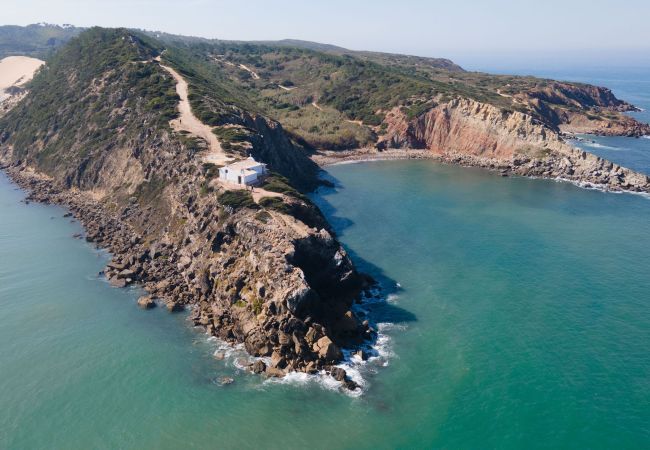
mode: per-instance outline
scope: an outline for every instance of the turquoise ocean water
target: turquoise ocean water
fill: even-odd
[[[366,306],[381,332],[379,357],[350,371],[365,383],[362,396],[347,396],[323,380],[294,376],[277,384],[264,381],[237,369],[238,349],[222,362],[211,357],[219,345],[188,325],[187,315],[137,309],[138,290],[113,290],[97,274],[109,257],[71,236],[82,230],[57,207],[19,202],[25,195],[1,175],[0,183],[0,449],[161,448],[565,448],[642,449],[650,447],[650,199],[639,195],[602,193],[552,181],[501,177],[486,171],[441,165],[428,161],[400,161],[341,165],[327,169],[337,188],[320,190],[315,197],[360,268],[374,275],[384,286],[388,301]],[[624,165],[634,152],[628,148],[644,141],[631,139],[616,153]],[[639,149],[640,166],[650,167],[650,156]],[[234,377],[234,385],[221,386],[222,376]]]

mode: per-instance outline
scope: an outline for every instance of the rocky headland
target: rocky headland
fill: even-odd
[[[438,104],[419,116],[410,119],[400,108],[396,108],[386,114],[386,132],[379,140],[375,148],[342,153],[332,152],[322,152],[313,158],[319,163],[324,164],[357,159],[381,159],[384,153],[387,159],[412,158],[430,158],[453,164],[481,167],[500,171],[504,175],[516,175],[567,180],[588,186],[614,191],[650,192],[650,180],[648,176],[628,169],[592,154],[573,147],[564,140],[560,132],[553,129],[524,113],[506,111],[491,105],[467,99],[455,99],[448,102]],[[648,126],[634,122],[639,126]]]
[[[317,207],[304,194],[319,185],[319,164],[370,159],[433,158],[443,162],[498,170],[502,174],[564,179],[613,191],[650,192],[648,177],[569,146],[561,133],[585,129],[587,125],[622,135],[646,134],[648,127],[622,115],[632,107],[601,88],[525,80],[518,86],[478,93],[471,84],[477,76],[440,60],[417,60],[384,54],[332,55],[305,49],[260,46],[245,47],[254,57],[252,62],[241,58],[242,44],[221,43],[175,44],[123,29],[113,30],[89,29],[60,48],[0,119],[0,166],[29,194],[28,200],[65,205],[85,227],[85,240],[110,251],[113,258],[102,274],[117,288],[139,283],[148,293],[137,301],[144,310],[160,305],[172,312],[189,308],[193,323],[225,341],[243,344],[252,357],[250,371],[278,378],[292,371],[313,373],[325,371],[351,390],[357,387],[341,367],[342,349],[361,347],[376,337],[371,325],[355,316],[352,306],[375,282],[358,271]],[[208,157],[216,147],[232,161],[250,155],[267,164],[272,174],[253,196],[248,190],[229,188],[217,178],[218,168]],[[195,120],[219,139],[215,147],[180,124],[178,81],[186,82],[184,98]],[[306,59],[321,71],[314,79],[298,79]],[[461,90],[456,82],[440,86],[441,71],[469,84]],[[345,147],[364,139],[372,144],[359,151]],[[238,68],[255,66],[256,78]],[[314,136],[325,145],[313,148]],[[426,70],[414,78],[412,70]],[[487,78],[495,86],[503,80]],[[328,141],[339,150],[328,150]],[[227,55],[215,61],[213,54]]]

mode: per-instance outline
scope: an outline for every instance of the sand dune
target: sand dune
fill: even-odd
[[[19,86],[32,79],[35,72],[40,66],[44,64],[44,61],[34,58],[22,56],[10,56],[0,60],[0,91],[12,86]]]

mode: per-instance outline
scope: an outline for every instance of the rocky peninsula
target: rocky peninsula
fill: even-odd
[[[29,195],[28,200],[66,205],[86,229],[85,240],[110,251],[113,257],[103,274],[117,288],[138,283],[149,293],[137,302],[145,309],[161,304],[170,311],[190,309],[193,323],[225,341],[243,344],[250,355],[258,358],[248,369],[278,378],[292,371],[315,373],[325,371],[351,390],[357,386],[338,365],[344,348],[359,348],[373,339],[376,331],[355,316],[352,306],[375,282],[358,272],[317,207],[304,195],[319,185],[319,164],[373,158],[434,158],[447,163],[491,168],[503,174],[565,179],[613,191],[650,192],[649,178],[567,145],[561,133],[590,126],[620,134],[646,134],[649,128],[622,114],[631,108],[605,89],[524,79],[504,84],[502,78],[468,73],[446,60],[420,59],[414,69],[412,60],[384,54],[360,57],[353,53],[329,54],[310,49],[243,45],[239,43],[176,41],[128,30],[95,28],[82,32],[57,51],[0,120],[0,165]],[[272,173],[255,194],[220,183],[214,156],[217,147],[227,161],[251,156],[267,164]],[[216,136],[217,146],[196,135],[178,113],[181,99],[187,115]],[[299,69],[309,60],[319,75],[307,79]],[[441,84],[440,75],[465,80],[463,90],[455,83]]]

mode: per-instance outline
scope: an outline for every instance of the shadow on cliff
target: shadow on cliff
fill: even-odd
[[[362,307],[368,313],[367,318],[372,324],[383,323],[404,323],[417,321],[417,317],[411,312],[392,303],[391,299],[403,291],[402,287],[393,279],[386,274],[382,268],[363,258],[358,253],[341,242],[358,271],[370,275],[377,283],[377,289],[373,289],[366,297]],[[321,187],[310,195],[311,199],[321,210],[338,236],[346,229],[354,225],[354,221],[345,217],[337,216],[337,209],[325,197],[337,192],[337,190],[343,187],[340,181],[324,170],[320,175],[331,185]]]

